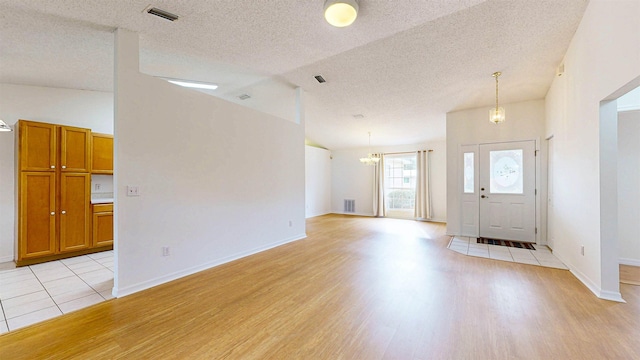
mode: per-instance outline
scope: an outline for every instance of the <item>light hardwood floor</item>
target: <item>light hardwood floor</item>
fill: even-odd
[[[640,287],[620,285],[626,304],[599,300],[567,271],[465,256],[448,249],[443,225],[400,220],[327,215],[307,221],[308,238],[289,244],[120,299],[111,300],[49,321],[0,336],[0,359],[159,359],[528,359],[640,359]]]
[[[620,282],[626,284],[640,286],[640,266],[619,265]]]

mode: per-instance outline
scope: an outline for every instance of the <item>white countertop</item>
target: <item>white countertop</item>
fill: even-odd
[[[92,193],[91,196],[91,204],[96,204],[113,203],[113,194],[114,193],[111,192],[107,193]]]
[[[113,203],[113,198],[92,198],[91,200],[91,204],[100,204],[109,203]]]

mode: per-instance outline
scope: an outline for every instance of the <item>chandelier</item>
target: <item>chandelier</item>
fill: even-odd
[[[490,116],[489,121],[495,124],[497,124],[501,123],[505,121],[505,112],[504,108],[498,106],[498,78],[501,74],[501,72],[496,72],[491,75],[496,78],[496,106],[490,110]]]
[[[366,157],[360,158],[360,162],[366,165],[375,165],[380,161],[380,157],[371,153],[371,147],[370,142],[371,134],[372,133],[368,132],[369,138],[369,152]]]

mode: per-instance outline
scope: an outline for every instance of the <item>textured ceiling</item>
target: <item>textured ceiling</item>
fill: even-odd
[[[140,33],[141,71],[154,75],[219,83],[221,92],[228,92],[273,80],[287,87],[302,87],[306,94],[307,138],[330,149],[367,146],[367,132],[372,131],[372,145],[416,144],[445,138],[445,114],[450,111],[479,106],[490,106],[494,100],[493,71],[503,71],[500,81],[501,103],[514,102],[544,97],[586,7],[587,0],[405,0],[401,1],[361,0],[359,18],[349,28],[333,28],[322,19],[323,0],[54,0],[0,0],[0,82],[44,86],[111,91],[113,86],[113,29],[121,27]],[[142,11],[150,4],[182,17],[173,23],[148,15]],[[318,84],[312,76],[322,74],[328,83]]]

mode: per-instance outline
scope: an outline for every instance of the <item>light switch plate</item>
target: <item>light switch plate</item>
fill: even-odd
[[[139,186],[133,186],[129,185],[131,186],[127,186],[127,196],[140,196],[140,193]]]

